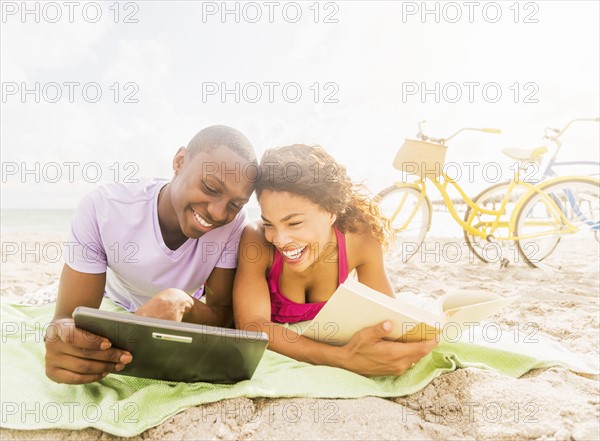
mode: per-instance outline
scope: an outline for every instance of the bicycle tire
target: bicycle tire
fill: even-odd
[[[534,193],[524,202],[516,216],[514,230],[516,238],[525,237],[515,240],[519,255],[529,266],[552,271],[583,271],[598,270],[600,265],[599,229],[600,225],[600,181],[587,177],[579,177],[571,179],[548,183],[539,189],[553,201],[552,205],[546,203],[541,193]],[[565,217],[577,230],[572,233],[553,232],[568,228],[561,216]],[[539,234],[533,238],[532,234]]]
[[[387,251],[399,252],[402,262],[406,262],[418,252],[422,243],[431,224],[431,204],[426,195],[421,199],[421,192],[417,189],[413,187],[398,187],[393,185],[378,193],[377,200],[383,215],[390,219],[394,235],[394,239]],[[406,228],[402,228],[413,213],[416,204],[418,204],[411,221]],[[398,209],[403,200],[405,205],[394,216],[394,212]]]
[[[499,262],[501,258],[516,254],[512,241],[508,242],[492,242],[478,236],[473,236],[468,233],[466,229],[463,229],[463,235],[470,252],[474,255],[481,261],[485,263],[494,263]],[[512,181],[504,181],[492,185],[482,191],[472,199],[477,206],[491,210],[498,210],[504,197]],[[509,237],[510,233],[508,225],[510,218],[512,206],[525,194],[527,187],[518,185],[513,188],[511,197],[501,218],[506,224],[507,228],[501,228],[495,232],[496,236],[505,237]],[[464,222],[480,230],[484,228],[497,218],[493,215],[475,214],[472,220],[469,219],[473,210],[471,206],[468,205],[463,219]]]

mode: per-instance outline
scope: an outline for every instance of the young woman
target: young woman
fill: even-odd
[[[246,226],[240,242],[238,268],[234,284],[234,314],[237,327],[241,329],[261,330],[269,335],[269,348],[301,361],[344,368],[365,375],[399,375],[432,350],[436,342],[402,343],[383,340],[391,331],[391,322],[386,322],[357,332],[346,345],[339,347],[319,342],[297,335],[282,324],[312,320],[341,283],[355,270],[359,281],[392,297],[394,293],[384,268],[383,249],[389,235],[389,222],[383,218],[377,208],[346,175],[346,170],[321,148],[301,144],[267,150],[261,161],[261,172],[256,189],[263,221]]]

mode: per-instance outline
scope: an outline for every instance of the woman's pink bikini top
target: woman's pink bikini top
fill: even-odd
[[[307,303],[297,303],[289,299],[282,294],[280,288],[280,278],[283,267],[283,258],[279,250],[275,247],[273,263],[267,277],[270,294],[271,306],[271,321],[278,323],[294,323],[307,320],[312,320],[327,302]],[[334,226],[334,230],[337,238],[338,256],[338,285],[342,284],[348,277],[348,264],[345,238],[344,234],[340,232],[338,228]]]

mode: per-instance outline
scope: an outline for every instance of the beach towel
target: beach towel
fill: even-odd
[[[176,383],[131,377],[113,374],[98,382],[86,385],[55,384],[45,376],[43,334],[54,312],[54,304],[31,307],[10,305],[4,302],[1,306],[1,385],[2,427],[16,429],[80,429],[91,427],[119,436],[134,436],[160,424],[172,416],[190,407],[236,397],[301,397],[324,398],[399,397],[411,394],[423,388],[438,376],[462,368],[475,368],[491,370],[516,378],[533,369],[559,365],[578,372],[598,374],[598,366],[591,361],[571,353],[561,346],[539,335],[523,334],[517,339],[513,332],[485,324],[463,336],[461,341],[440,343],[435,350],[402,375],[368,378],[342,369],[303,363],[274,352],[267,350],[252,379],[231,385],[200,383]],[[123,310],[107,299],[103,300],[102,309],[117,311]]]

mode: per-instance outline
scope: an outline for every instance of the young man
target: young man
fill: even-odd
[[[70,243],[74,244],[62,272],[53,326],[49,326],[46,338],[46,374],[51,380],[62,383],[81,384],[100,380],[111,372],[119,371],[132,360],[131,354],[111,347],[106,339],[75,328],[71,313],[78,306],[99,307],[104,295],[135,314],[221,326],[232,326],[232,290],[239,240],[247,218],[242,209],[253,191],[257,168],[253,147],[243,134],[227,126],[213,126],[200,131],[188,144],[177,151],[173,161],[174,176],[171,181],[156,179],[141,181],[135,184],[110,184],[102,186],[85,196],[76,209],[72,222]],[[198,301],[202,295],[206,295],[206,303]]]

